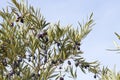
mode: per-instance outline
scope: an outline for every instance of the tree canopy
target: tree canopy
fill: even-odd
[[[91,14],[84,24],[82,24],[78,22],[79,27],[75,28],[71,25],[61,26],[60,22],[56,23],[52,23],[47,21],[41,14],[40,10],[39,9],[35,9],[34,6],[29,5],[27,2],[22,1],[18,2],[17,0],[11,0],[8,7],[0,11],[0,20],[1,18],[0,27],[0,80],[49,80],[53,79],[58,80],[64,80],[64,77],[68,77],[74,79],[74,80],[78,78],[77,75],[77,71],[80,70],[84,73],[86,73],[86,71],[92,72],[94,78],[100,77],[100,75],[107,69],[100,70],[99,66],[99,62],[95,61],[92,62],[86,61],[86,59],[81,55],[85,53],[81,50],[81,44],[83,40],[89,33],[92,29],[92,27],[94,24],[94,20],[92,19],[93,13],[91,13]]]

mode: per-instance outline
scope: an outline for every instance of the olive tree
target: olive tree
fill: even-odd
[[[92,27],[94,24],[93,18],[92,20],[93,12],[83,25],[79,21],[78,23],[79,27],[75,28],[74,28],[70,25],[62,26],[61,27],[60,22],[56,23],[51,23],[47,21],[46,20],[41,14],[40,10],[35,8],[27,3],[22,1],[18,2],[17,0],[11,0],[10,4],[5,9],[1,10],[0,11],[0,21],[1,19],[0,26],[0,80],[49,80],[53,79],[58,80],[64,80],[64,77],[69,77],[75,79],[77,79],[77,71],[80,70],[85,73],[86,73],[86,71],[92,72],[95,79],[99,74],[99,65],[97,61],[90,62],[86,61],[84,57],[81,55],[85,53],[81,51],[81,43],[83,40],[89,33],[92,29]]]

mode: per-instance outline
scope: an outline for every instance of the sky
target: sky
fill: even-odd
[[[78,26],[78,21],[83,22],[83,20],[85,21],[89,15],[93,12],[94,13],[93,18],[96,24],[93,26],[93,30],[91,32],[82,42],[81,50],[84,52],[84,55],[83,55],[86,59],[88,61],[93,61],[97,60],[100,62],[101,66],[105,66],[110,68],[113,69],[116,64],[116,70],[120,71],[120,63],[119,65],[120,54],[117,54],[117,52],[109,51],[105,49],[115,49],[115,45],[113,44],[113,40],[114,41],[118,42],[118,44],[120,43],[116,36],[115,36],[114,32],[116,32],[120,33],[120,0],[28,0],[30,1],[29,3],[35,7],[38,8],[40,8],[42,14],[46,19],[48,21],[54,23],[60,21],[61,25],[66,26],[64,25],[72,24],[74,28]],[[91,73],[86,74],[80,73],[77,80],[83,79],[84,80],[93,80],[93,75],[89,74]],[[0,3],[0,9],[1,9],[9,4],[7,2],[11,0],[1,0]]]

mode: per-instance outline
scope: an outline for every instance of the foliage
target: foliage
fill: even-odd
[[[113,51],[117,51],[119,54],[120,49],[120,45],[115,41],[113,42],[116,48],[117,49],[108,49],[106,50]],[[120,41],[120,35],[119,34],[115,32],[115,34]]]
[[[87,62],[82,55],[83,53],[80,48],[81,44],[81,42],[88,34],[92,29],[93,23],[92,14],[91,14],[89,19],[87,20],[85,24],[79,24],[80,27],[76,29],[72,28],[72,26],[67,26],[61,27],[60,23],[59,22],[54,24],[51,23],[46,21],[45,19],[41,14],[39,9],[34,9],[34,7],[33,6],[29,6],[27,3],[23,2],[17,2],[16,0],[12,0],[9,7],[5,8],[7,9],[0,10],[0,15],[3,20],[0,24],[0,75],[0,80],[49,80],[53,78],[57,80],[59,80],[57,79],[63,80],[66,75],[66,73],[70,74],[70,78],[76,79],[77,77],[77,68],[80,68],[82,72],[86,73],[86,70],[90,71],[96,75],[98,72],[99,67],[98,69],[99,63],[98,65],[97,61],[93,62]],[[75,71],[73,68],[75,65]],[[66,67],[66,62],[68,62]]]
[[[114,44],[117,49],[113,50],[116,51],[120,52],[118,51],[120,51],[120,47],[118,43],[116,42],[114,42]],[[119,34],[115,32],[115,34],[120,41],[120,35]]]
[[[120,80],[120,73],[115,71],[116,70],[111,70],[107,68],[103,68],[100,80]]]
[[[101,69],[99,73],[100,77],[99,75],[99,80],[120,80],[120,72],[116,72],[115,67],[114,70],[109,69],[108,67],[104,68],[103,66],[102,71]],[[119,52],[120,50],[120,46],[118,45],[119,44],[114,41],[114,45],[115,45],[117,49],[112,50],[114,49],[107,49],[110,51],[115,51]],[[115,34],[120,41],[120,35],[119,34],[115,32]]]

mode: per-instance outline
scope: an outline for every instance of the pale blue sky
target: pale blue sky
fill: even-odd
[[[89,61],[99,60],[100,61],[102,66],[107,66],[113,69],[115,64],[116,64],[117,71],[118,70],[120,70],[120,62],[117,60],[120,60],[120,54],[114,54],[117,52],[112,52],[105,50],[110,48],[113,49],[115,48],[113,41],[117,41],[119,44],[119,41],[114,34],[114,32],[116,32],[120,33],[120,0],[29,0],[32,5],[36,7],[41,9],[41,13],[43,14],[47,21],[54,22],[52,23],[59,21],[59,19],[62,25],[72,24],[74,28],[75,27],[78,26],[77,22],[79,21],[81,22],[87,18],[92,11],[94,14],[94,19],[96,24],[97,25],[93,26],[93,30],[91,32],[82,42],[82,47],[81,47],[85,54],[84,55],[85,59]],[[93,80],[93,75],[89,75],[89,72],[87,75],[83,75],[81,72],[77,80]],[[8,0],[1,0],[0,3],[0,10],[3,6],[4,7],[7,5],[7,1],[10,1]]]

